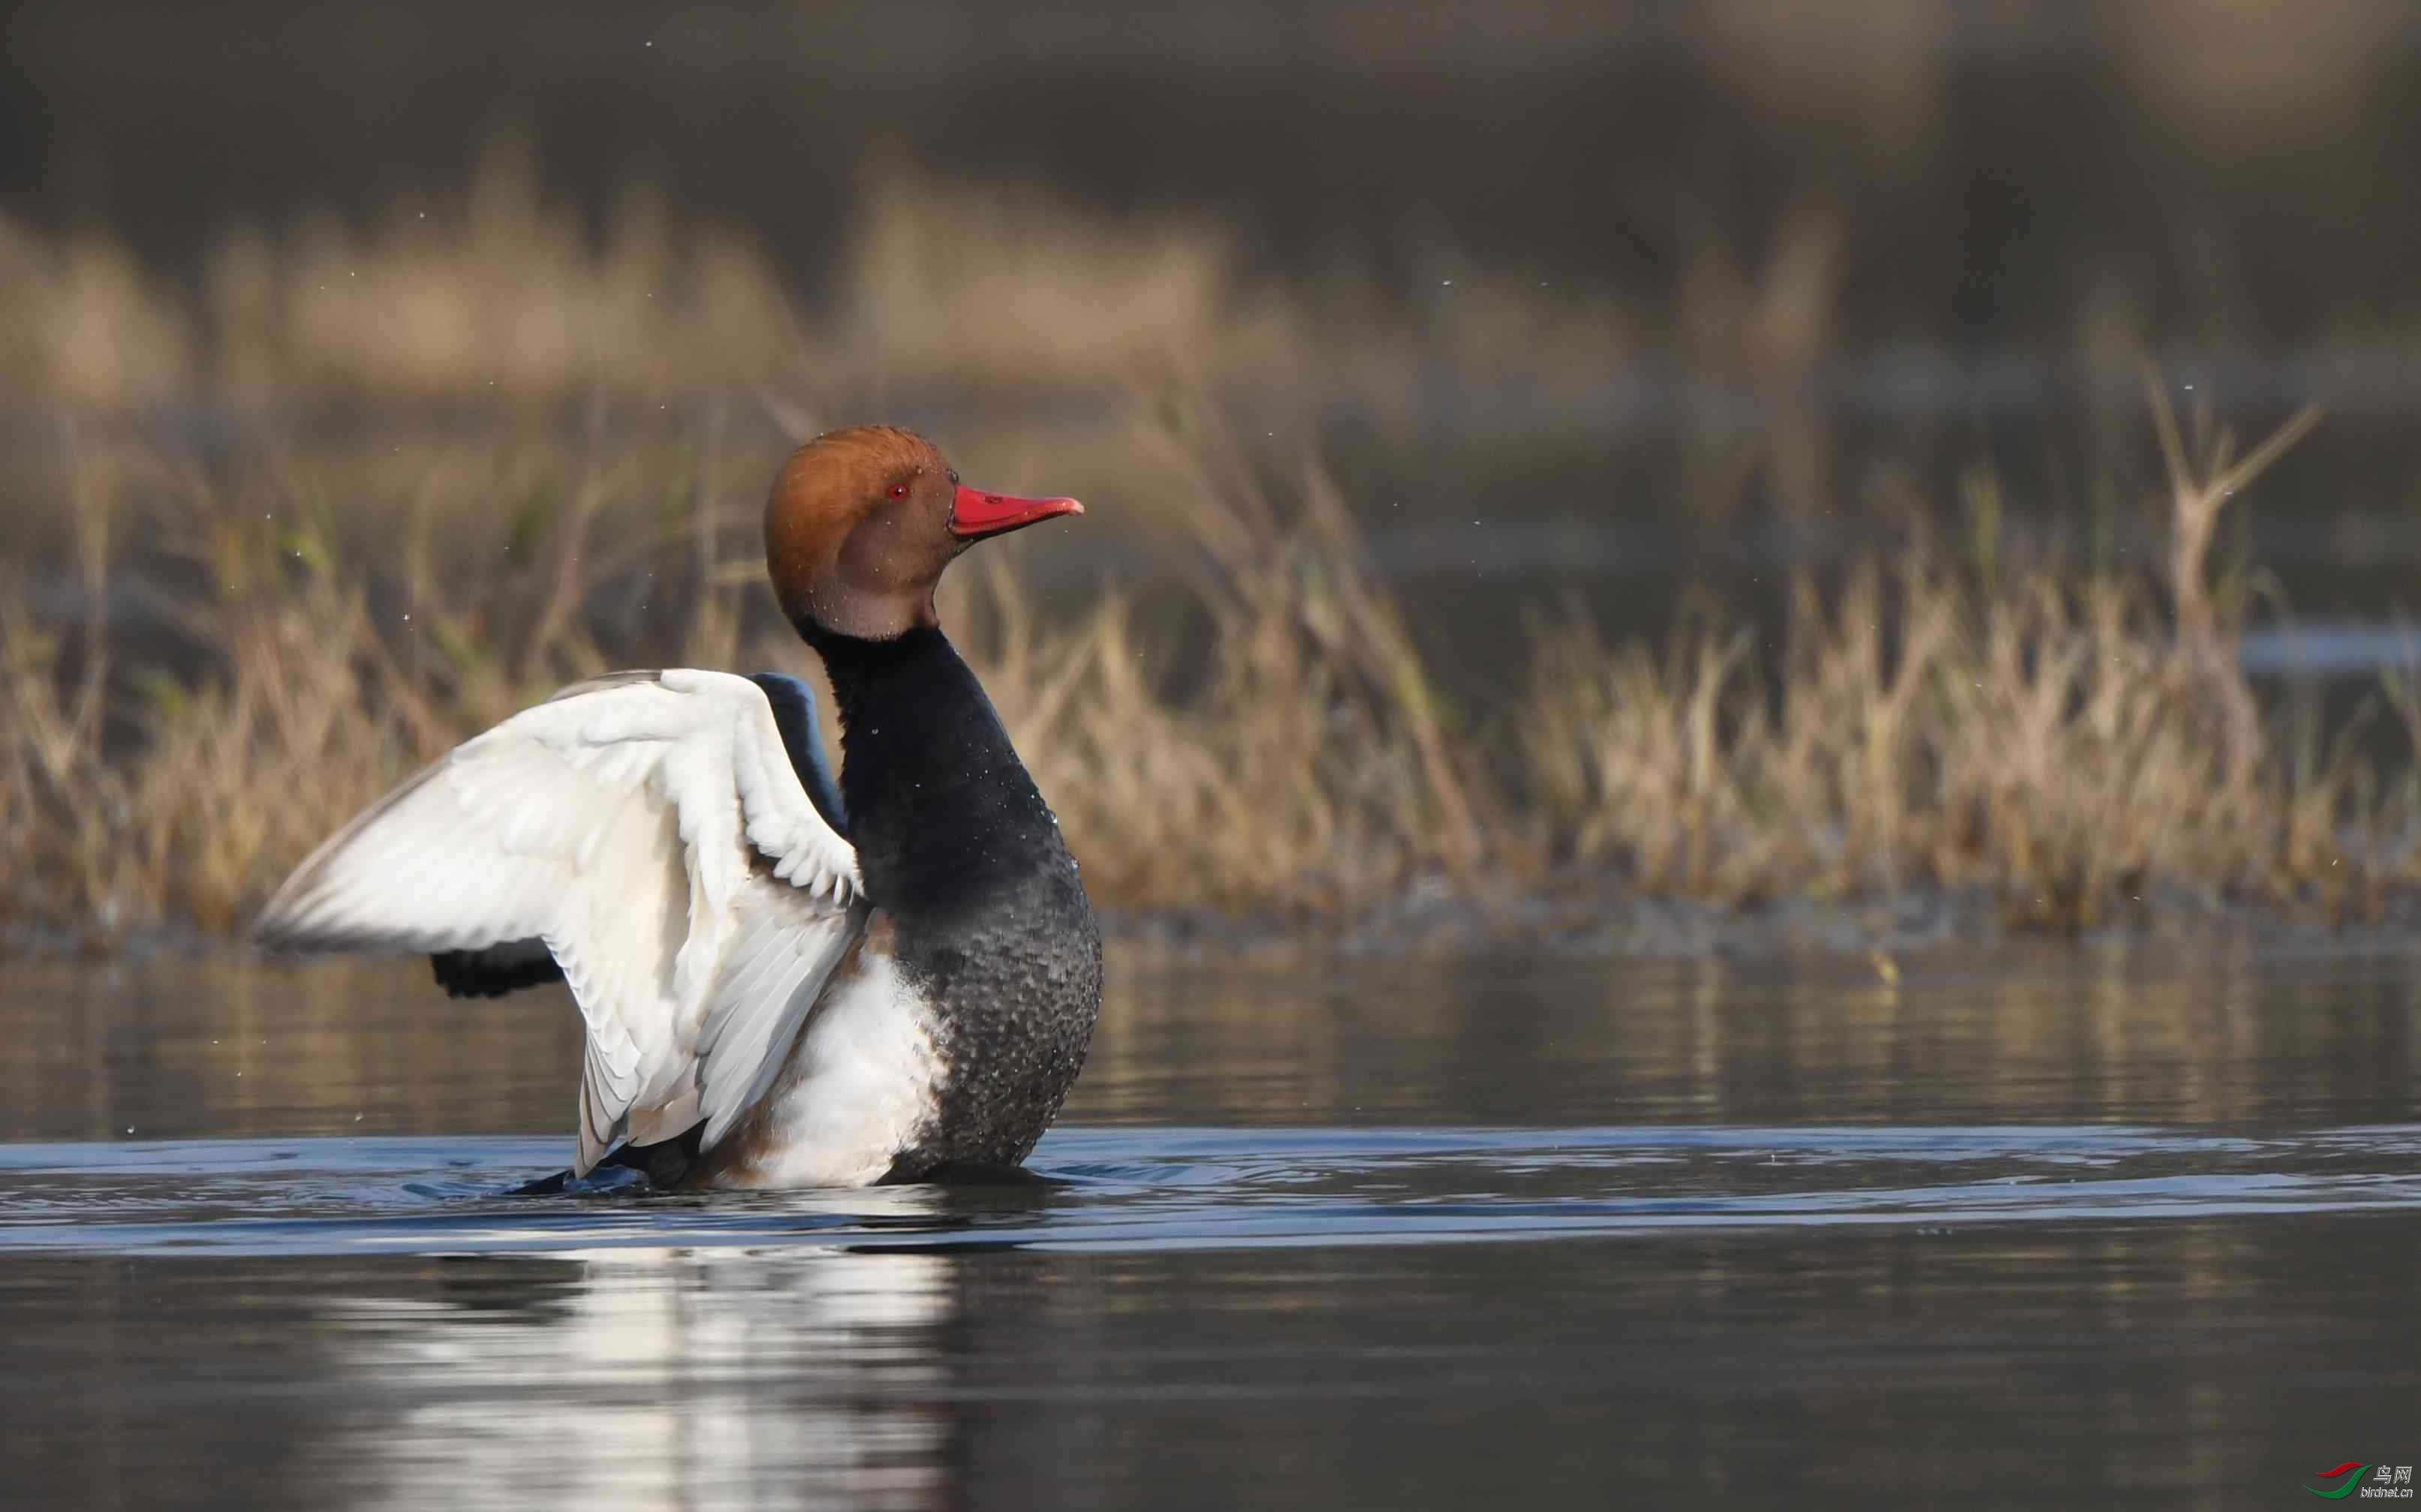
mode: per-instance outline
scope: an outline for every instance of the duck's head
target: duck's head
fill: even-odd
[[[966,487],[932,443],[908,430],[886,427],[856,427],[824,433],[796,451],[776,477],[765,512],[765,536],[769,574],[785,613],[810,640],[820,631],[883,641],[937,622],[932,597],[946,565],[976,541],[1084,508],[1072,498],[1019,498]]]

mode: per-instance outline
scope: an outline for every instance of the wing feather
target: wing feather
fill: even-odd
[[[704,1017],[698,1047],[701,1068],[698,1112],[707,1124],[701,1147],[712,1147],[770,1087],[824,984],[858,933],[865,910],[853,908],[851,927],[842,930],[820,930],[804,926],[803,917],[827,907],[818,896],[769,883],[749,892],[733,952],[742,968],[726,975]]]
[[[769,1085],[826,976],[864,923],[854,851],[815,807],[791,763],[766,694],[752,680],[716,672],[622,673],[570,688],[466,742],[354,820],[306,860],[266,907],[254,933],[266,947],[289,950],[472,951],[538,938],[557,961],[587,1026],[580,1099],[580,1172],[586,1173],[617,1138],[671,1138],[704,1117],[709,1147]]]

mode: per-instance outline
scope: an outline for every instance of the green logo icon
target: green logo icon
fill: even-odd
[[[2335,1485],[2328,1489],[2305,1486],[2306,1490],[2324,1499],[2340,1500],[2350,1497],[2360,1484],[2368,1466],[2356,1462],[2347,1462],[2333,1469],[2319,1473],[2317,1478],[2323,1482],[2335,1481]]]

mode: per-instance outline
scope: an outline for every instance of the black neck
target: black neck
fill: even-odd
[[[945,916],[1000,902],[1004,887],[1039,871],[1069,865],[1056,826],[975,676],[937,628],[918,628],[892,640],[867,642],[808,626],[805,636],[822,657],[833,685],[843,731],[842,794],[869,900],[896,914]]]

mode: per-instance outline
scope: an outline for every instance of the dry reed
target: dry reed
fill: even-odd
[[[55,424],[55,467],[18,462],[0,599],[0,839],[12,858],[0,911],[102,942],[167,926],[228,930],[312,842],[418,764],[559,683],[617,664],[809,665],[756,584],[754,496],[778,448],[728,422],[741,394],[804,427],[836,402],[939,370],[1043,378],[1165,399],[1320,359],[1317,380],[1373,384],[1414,365],[1382,339],[1342,350],[1309,312],[1251,285],[1216,234],[1197,226],[1138,240],[1009,202],[981,205],[992,261],[969,265],[940,232],[969,207],[905,194],[876,205],[831,308],[805,319],[742,241],[675,233],[638,197],[598,242],[570,233],[508,156],[492,165],[450,227],[230,236],[196,295],[173,295],[105,242],[50,243],[0,225],[0,383]],[[2208,559],[2220,516],[2312,423],[2306,413],[2242,456],[2205,412],[2182,423],[2153,386],[2169,550],[2158,580],[1961,564],[1928,543],[1790,591],[1778,652],[1739,625],[1695,616],[1661,647],[1607,644],[1583,615],[1539,617],[1521,692],[1485,726],[1443,696],[1333,479],[1311,464],[1280,475],[1199,398],[1141,406],[1084,453],[1152,480],[1146,530],[1195,567],[1174,589],[1043,595],[1026,542],[989,550],[956,574],[945,606],[1107,904],[1340,918],[1431,880],[1462,889],[1539,887],[1571,870],[1617,873],[1640,890],[1727,900],[1988,886],[2017,926],[2073,929],[2110,920],[2153,885],[2364,909],[2413,878],[2421,782],[2302,703],[2264,709],[2238,665],[2242,594],[2213,588]],[[1684,322],[1753,384],[1795,393],[1820,347],[1838,224],[1820,206],[1760,269],[1708,239]],[[1582,303],[1558,342],[1546,305],[1462,301],[1406,339],[1428,362],[1534,357],[1531,379],[1577,369],[1632,338],[1620,318]],[[336,394],[364,404],[478,403],[521,419],[474,434],[312,441],[279,410]],[[162,397],[253,406],[232,443],[147,421],[140,404]],[[1811,418],[1784,425],[1764,467],[1782,480],[1824,470]],[[2421,740],[2421,690],[2391,678],[2383,702],[2409,746]]]
[[[1536,675],[1521,719],[1540,825],[1568,862],[1626,861],[1640,887],[1740,901],[1790,892],[1828,896],[1914,886],[1991,887],[2012,925],[2073,930],[2108,921],[2153,883],[2192,886],[2215,895],[2376,906],[2381,887],[2411,880],[2385,842],[2421,823],[2409,786],[2383,805],[2378,770],[2357,743],[2360,721],[2323,731],[2309,707],[2265,718],[2240,663],[2241,622],[2212,593],[2207,559],[2216,515],[2313,425],[2315,412],[2301,412],[2241,459],[2206,414],[2191,455],[2162,386],[2147,380],[2169,471],[2167,581],[1964,573],[1922,544],[1893,564],[1865,563],[1828,599],[1804,580],[1793,588],[1779,662],[1762,666],[1746,632],[1712,624],[1685,630],[1660,657],[1638,646],[1607,650],[1585,622],[1569,616],[1536,631]],[[2396,683],[2413,731],[2409,684]]]

